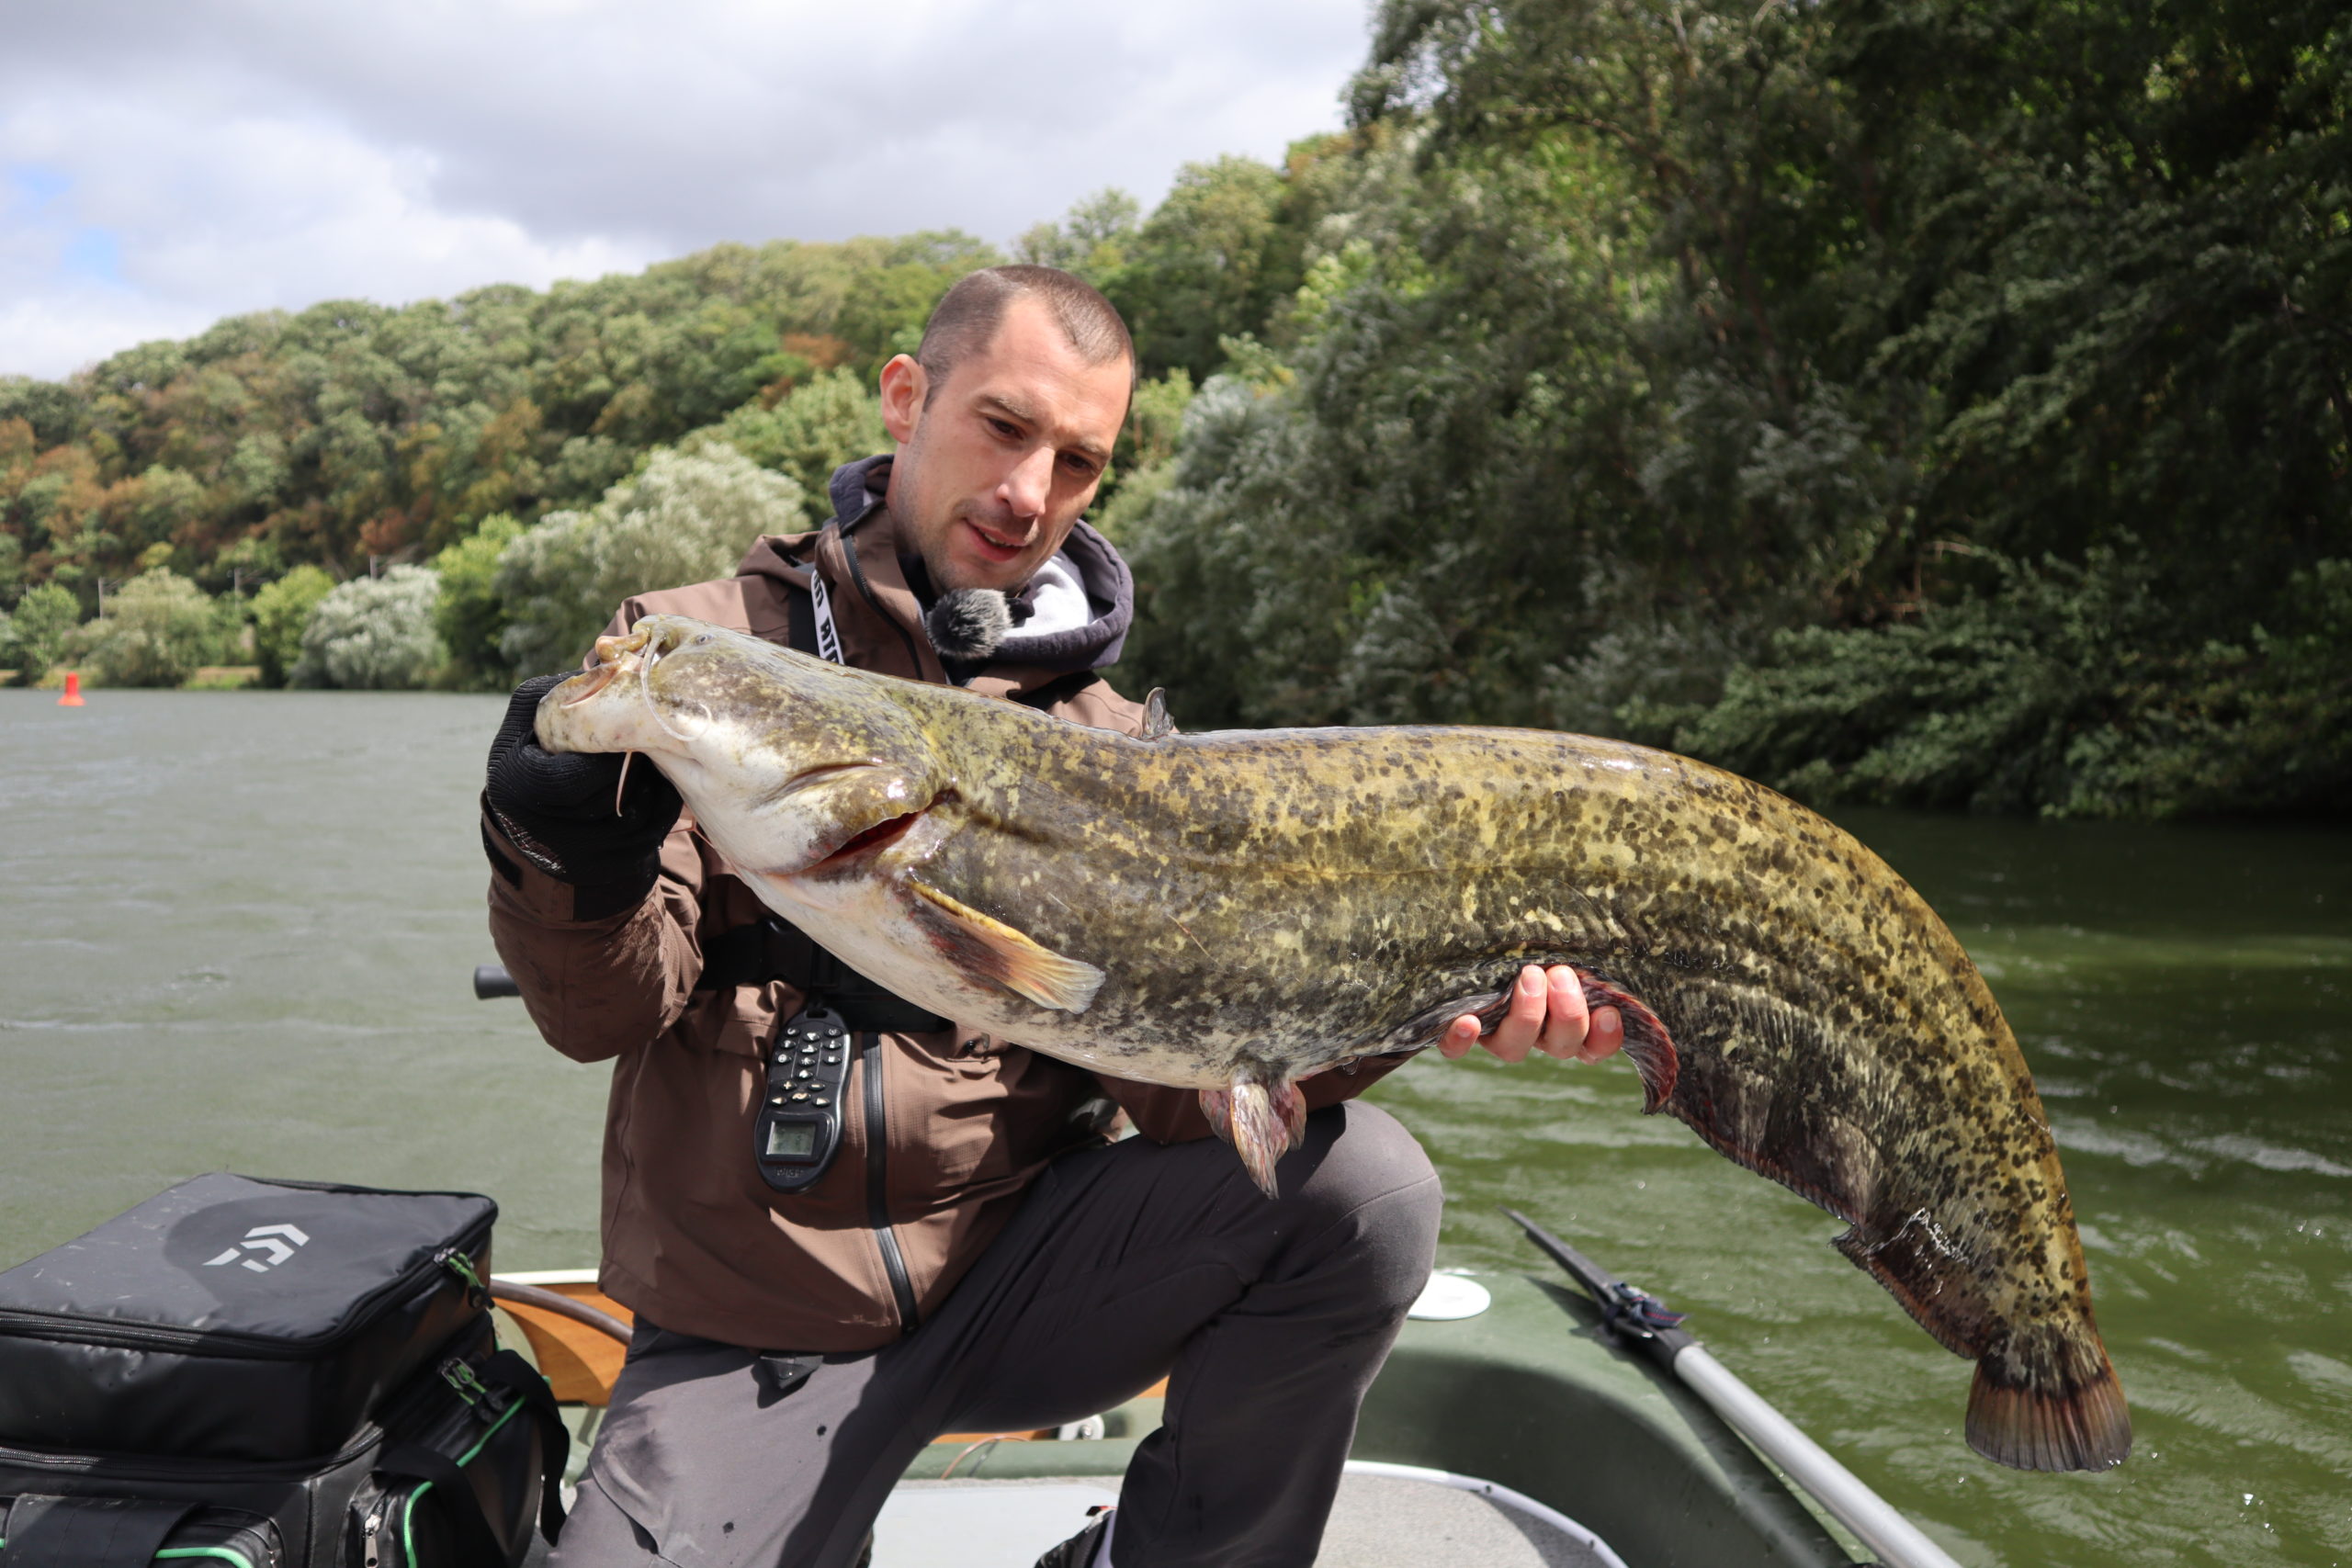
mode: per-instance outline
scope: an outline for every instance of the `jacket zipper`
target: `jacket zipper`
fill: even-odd
[[[373,1319],[377,1305],[438,1270],[451,1273],[467,1288],[469,1298],[481,1286],[468,1254],[479,1254],[488,1239],[489,1226],[483,1225],[478,1235],[441,1248],[353,1304],[341,1324],[322,1334],[301,1339],[288,1339],[234,1330],[184,1328],[64,1312],[0,1309],[0,1332],[20,1337],[115,1348],[174,1350],[194,1355],[234,1355],[252,1359],[305,1359],[360,1334]]]
[[[890,1224],[888,1198],[887,1133],[882,1070],[883,1048],[879,1034],[864,1034],[862,1071],[866,1160],[867,1207],[869,1223],[876,1235],[904,1334],[911,1334],[918,1325],[917,1305],[904,1258]]]

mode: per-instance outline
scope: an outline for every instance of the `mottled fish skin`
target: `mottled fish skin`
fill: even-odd
[[[1131,1078],[1223,1091],[1237,1084],[1281,1085],[1352,1058],[1430,1042],[1459,1012],[1490,1007],[1523,963],[1574,964],[1597,998],[1613,987],[1647,1005],[1672,1041],[1644,1070],[1655,1099],[1715,1148],[1849,1221],[1838,1244],[1951,1350],[1979,1359],[1969,1439],[1992,1458],[2035,1468],[2103,1468],[2129,1450],[2128,1416],[2091,1317],[2087,1278],[2053,1140],[2023,1057],[1981,976],[1940,919],[1873,853],[1821,817],[1752,782],[1684,758],[1605,739],[1531,731],[1417,728],[1174,734],[1141,742],[960,691],[845,670],[678,617],[650,617],[592,674],[548,697],[541,741],[582,750],[642,749],[678,783],[704,830],[769,901],[857,967],[925,1006],[1046,1053]],[[1046,980],[1023,980],[1047,1006],[979,973],[999,952],[976,915],[1100,977],[1080,1009]]]

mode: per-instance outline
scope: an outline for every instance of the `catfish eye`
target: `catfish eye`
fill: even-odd
[[[698,634],[693,638],[692,646],[706,646],[711,643],[713,639],[710,634],[707,633]]]

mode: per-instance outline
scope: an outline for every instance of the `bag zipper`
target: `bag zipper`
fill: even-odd
[[[232,1479],[298,1479],[355,1458],[382,1440],[385,1428],[403,1424],[412,1411],[438,1397],[432,1383],[420,1382],[404,1387],[379,1408],[375,1418],[361,1423],[345,1445],[332,1454],[288,1461],[222,1460],[208,1458],[157,1461],[155,1456],[94,1452],[64,1453],[0,1445],[0,1461],[26,1468],[63,1472],[87,1472],[94,1461],[105,1462],[109,1475],[132,1480],[185,1481],[187,1468],[199,1468],[209,1473],[226,1472]],[[472,1349],[450,1359],[463,1361],[464,1355],[480,1355],[496,1343],[493,1337],[486,1347],[478,1341]]]
[[[918,1325],[917,1303],[903,1255],[891,1225],[888,1199],[887,1131],[882,1071],[883,1047],[880,1034],[864,1034],[862,1085],[864,1098],[868,1221],[876,1237],[900,1322],[902,1334],[911,1334]]]
[[[491,1226],[487,1222],[456,1244],[444,1247],[355,1303],[343,1323],[326,1333],[306,1339],[284,1339],[240,1330],[183,1328],[66,1313],[0,1309],[0,1333],[18,1337],[124,1349],[159,1349],[257,1359],[303,1360],[364,1331],[379,1302],[405,1291],[437,1269],[448,1269],[466,1284],[469,1303],[488,1297],[470,1258],[487,1243]]]
[[[316,1472],[354,1459],[381,1438],[378,1422],[363,1422],[349,1440],[333,1454],[286,1461],[263,1461],[193,1458],[155,1463],[154,1456],[120,1454],[108,1451],[62,1453],[0,1445],[0,1461],[23,1468],[66,1473],[88,1473],[95,1461],[105,1463],[108,1479],[184,1482],[191,1468],[237,1480],[301,1479]]]

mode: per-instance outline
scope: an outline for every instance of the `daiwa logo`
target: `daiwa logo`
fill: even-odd
[[[254,1272],[266,1272],[294,1257],[296,1249],[307,1244],[310,1239],[306,1234],[293,1224],[259,1225],[248,1231],[242,1243],[208,1260],[206,1267],[215,1267],[236,1263]],[[245,1256],[246,1252],[265,1254],[266,1259]]]

